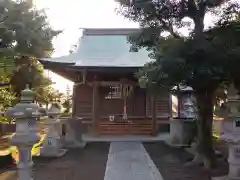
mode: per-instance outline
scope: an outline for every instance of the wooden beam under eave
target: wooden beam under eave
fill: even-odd
[[[115,86],[123,83],[120,81],[98,81],[98,85],[101,86]],[[135,82],[131,82],[131,83],[128,84],[131,85],[136,86],[139,84]],[[93,86],[94,82],[88,82],[89,87],[90,86]]]
[[[82,72],[82,81],[85,85],[87,78],[87,69],[85,68]]]

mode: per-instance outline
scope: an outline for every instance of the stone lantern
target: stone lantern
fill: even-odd
[[[172,146],[182,147],[183,146],[190,146],[193,135],[193,132],[196,118],[197,118],[196,108],[194,102],[193,93],[193,89],[190,87],[184,87],[180,85],[179,85],[178,89],[174,88],[173,90],[177,90],[177,96],[172,95],[172,108],[174,112],[175,110],[175,116],[170,119],[170,139],[166,142],[168,143]]]
[[[32,161],[31,150],[34,144],[38,142],[41,138],[37,135],[36,126],[36,119],[44,115],[40,112],[41,109],[38,105],[33,103],[34,99],[34,93],[27,87],[26,89],[21,92],[21,98],[20,102],[13,107],[8,109],[6,112],[6,116],[13,118],[15,118],[16,122],[16,132],[14,136],[13,136],[11,140],[13,145],[17,147],[19,152],[19,161],[17,165],[18,169],[18,172],[19,180],[28,180],[32,179],[32,167],[33,163]]]
[[[66,149],[62,149],[61,140],[61,132],[60,134],[61,128],[61,124],[59,119],[61,111],[61,109],[54,104],[53,104],[49,110],[48,111],[48,118],[45,122],[47,126],[48,131],[45,139],[41,148],[40,153],[41,156],[54,157],[60,157],[64,155],[67,151]]]
[[[229,152],[228,158],[229,166],[229,173],[227,179],[234,180],[240,180],[240,109],[239,111],[240,106],[240,102],[239,98],[238,93],[234,87],[232,85],[228,91],[227,98],[228,96],[227,108],[226,110],[227,116],[222,122],[222,134],[220,135],[220,139],[224,141],[228,144]]]

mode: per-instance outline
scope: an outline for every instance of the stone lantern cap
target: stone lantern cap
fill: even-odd
[[[20,118],[29,117],[37,117],[35,118],[42,116],[42,113],[39,112],[39,107],[37,104],[33,103],[34,99],[34,95],[35,95],[33,91],[31,91],[28,87],[21,92],[21,97],[20,102],[13,107],[8,108],[8,109],[5,114],[9,117]]]
[[[54,117],[59,116],[61,112],[61,108],[56,105],[57,104],[51,104],[53,105],[49,108],[48,112],[48,116],[53,116]]]

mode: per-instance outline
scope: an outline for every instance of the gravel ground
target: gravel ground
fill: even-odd
[[[103,180],[104,178],[106,164],[108,156],[109,148],[109,143],[92,143],[87,145],[84,149],[73,149],[69,150],[67,154],[63,157],[54,159],[37,157],[33,159],[35,163],[33,172],[34,176],[34,180],[93,180]],[[17,180],[15,168],[10,169],[0,170],[0,180]]]
[[[209,180],[210,178],[209,173],[202,167],[197,166],[193,167],[188,167],[184,166],[185,163],[192,159],[193,156],[189,153],[184,150],[185,149],[173,148],[171,147],[162,142],[157,142],[159,143],[145,143],[144,146],[147,151],[162,175],[164,180]],[[212,170],[211,175],[213,177],[219,176],[226,175],[228,171],[228,165],[226,161],[222,160],[218,162],[218,166],[216,169]]]

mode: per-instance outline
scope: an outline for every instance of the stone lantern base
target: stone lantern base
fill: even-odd
[[[60,157],[66,154],[67,150],[68,149],[62,149],[60,144],[60,140],[51,138],[50,137],[46,137],[46,138],[43,143],[43,145],[40,149],[40,156],[47,157]]]
[[[191,119],[181,118],[174,118],[170,119],[170,138],[165,142],[171,146],[178,147],[189,147],[191,144],[191,137],[193,136],[192,131],[192,129],[194,125],[195,121]]]
[[[59,131],[60,124],[57,121],[49,125],[50,127],[48,131],[49,131],[46,136],[46,137],[43,142],[43,146],[40,149],[40,156],[53,157],[60,157],[64,155],[67,151],[68,150],[61,148],[63,147],[61,141],[61,139]]]
[[[40,156],[45,157],[60,157],[64,156],[67,152],[67,149],[63,149],[49,148],[41,148],[40,151]]]
[[[86,142],[77,140],[74,132],[72,131],[74,130],[70,130],[66,135],[64,141],[64,146],[70,148],[84,148],[86,146]]]
[[[82,141],[80,136],[79,140],[80,139],[79,141],[76,137],[76,134],[74,130],[71,126],[69,122],[69,118],[61,118],[61,123],[63,128],[63,123],[65,126],[65,131],[66,131],[64,136],[62,135],[61,137],[63,146],[67,148],[84,148],[86,146],[86,142]]]

